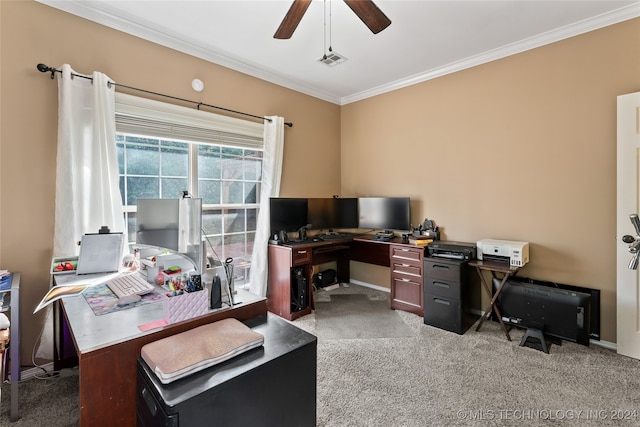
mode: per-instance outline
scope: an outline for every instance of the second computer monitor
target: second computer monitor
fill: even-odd
[[[322,230],[333,229],[342,229],[357,228],[358,224],[357,198],[308,198],[308,214],[307,219],[312,229]]]

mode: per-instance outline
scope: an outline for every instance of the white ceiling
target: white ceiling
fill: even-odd
[[[198,1],[144,0],[36,0],[45,4],[142,38],[321,99],[342,105],[473,66],[636,17],[640,16],[640,1],[552,0],[548,1],[502,0],[498,1],[462,0],[375,0],[376,4],[393,23],[377,35],[373,34],[341,0],[313,1],[290,40],[276,40],[273,35],[293,0],[202,0]],[[332,67],[318,61],[330,47],[348,60]]]

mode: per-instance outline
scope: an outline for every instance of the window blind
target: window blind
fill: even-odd
[[[264,148],[263,135],[264,125],[262,124],[212,113],[120,93],[116,93],[116,131],[119,132],[163,138],[215,144],[260,150]]]

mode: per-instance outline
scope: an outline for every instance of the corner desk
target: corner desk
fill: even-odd
[[[268,253],[269,270],[267,292],[268,310],[290,321],[310,313],[314,307],[311,275],[313,266],[332,261],[336,261],[338,282],[350,282],[350,261],[354,261],[383,266],[390,268],[391,309],[399,309],[423,316],[424,311],[423,290],[423,260],[425,251],[424,247],[401,242],[401,238],[395,238],[389,241],[377,241],[370,236],[355,235],[321,241],[308,240],[286,244],[269,244]],[[291,303],[294,268],[301,268],[306,282],[308,299],[306,309],[294,310]]]
[[[110,425],[129,426],[136,425],[136,406],[137,360],[142,347],[146,344],[196,327],[230,317],[245,321],[268,313],[265,299],[237,288],[236,306],[212,310],[201,316],[143,332],[137,327],[163,318],[163,306],[161,302],[151,303],[98,316],[92,310],[82,295],[65,297],[56,302],[54,326],[61,325],[55,333],[54,366],[62,363],[60,349],[64,335],[63,331],[68,330],[71,336],[79,367],[80,426]],[[55,284],[65,284],[104,283],[103,275],[55,276]]]

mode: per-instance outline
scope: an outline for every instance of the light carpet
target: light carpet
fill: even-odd
[[[318,336],[318,426],[542,426],[547,425],[580,426],[587,425],[640,426],[640,362],[597,346],[588,347],[568,342],[550,346],[550,354],[518,345],[524,332],[517,330],[511,331],[513,341],[508,341],[497,323],[487,321],[477,333],[474,326],[462,336],[426,325],[421,317],[398,311],[405,324],[415,332],[412,337],[355,339],[324,336],[318,318],[324,305],[316,304],[317,312],[292,322]],[[369,293],[382,300],[386,294],[351,285],[328,292],[318,291],[316,299],[327,300],[331,292],[348,293]]]
[[[317,405],[317,425],[322,427],[345,426],[551,426],[640,426],[640,361],[622,356],[598,346],[587,347],[568,342],[550,346],[550,354],[518,345],[523,333],[514,329],[511,333],[513,341],[508,341],[497,323],[487,321],[478,333],[473,326],[463,336],[425,325],[422,318],[402,311],[395,312],[414,335],[391,338],[341,338],[323,334],[321,307],[336,294],[366,294],[369,300],[387,301],[378,312],[369,312],[372,324],[376,317],[388,314],[388,294],[352,284],[329,292],[319,291],[315,294],[316,311],[292,323],[318,336]],[[77,426],[79,412],[77,376],[54,381],[28,380],[20,385],[20,403],[22,419],[15,423],[8,421],[9,384],[2,384],[0,426]],[[366,299],[354,298],[367,304]]]
[[[315,309],[316,333],[326,339],[340,339],[361,338],[359,339],[406,337],[414,336],[415,332],[405,323],[397,312],[389,309],[389,300],[371,299],[365,294],[333,294],[328,301],[317,301]]]

